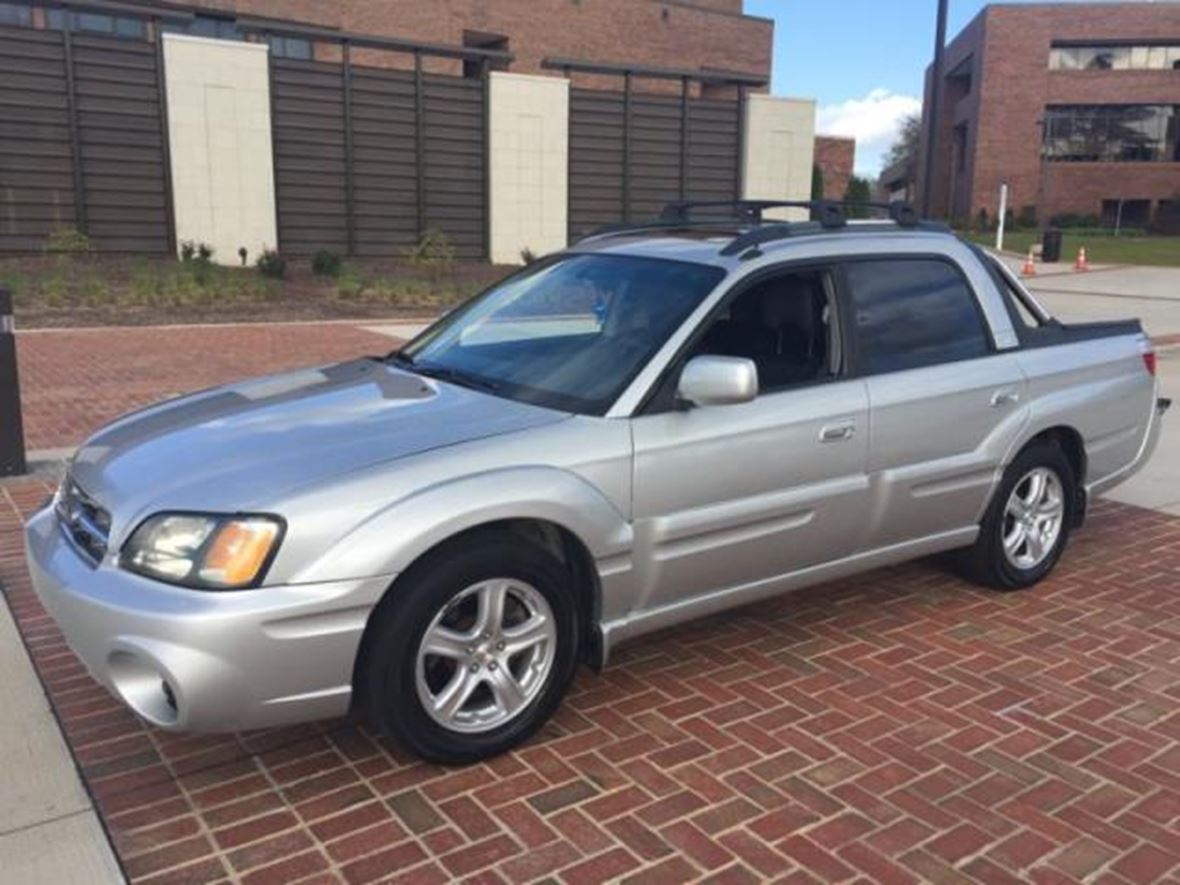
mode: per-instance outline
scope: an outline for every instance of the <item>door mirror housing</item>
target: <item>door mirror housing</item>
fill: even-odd
[[[737,357],[702,355],[688,360],[681,373],[677,390],[677,398],[681,401],[697,406],[726,405],[745,403],[756,398],[759,388],[757,368],[753,360]]]

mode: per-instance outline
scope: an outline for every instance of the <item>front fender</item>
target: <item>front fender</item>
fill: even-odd
[[[538,466],[499,469],[448,481],[418,490],[378,511],[330,547],[294,577],[296,583],[325,581],[327,575],[393,575],[401,572],[431,548],[465,530],[507,519],[537,519],[560,525],[579,538],[597,562],[628,554],[632,544],[631,523],[589,482],[568,470]]]

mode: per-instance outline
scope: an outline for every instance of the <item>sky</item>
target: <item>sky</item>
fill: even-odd
[[[924,68],[932,60],[937,0],[745,0],[745,13],[775,19],[772,93],[777,95],[817,99],[817,133],[854,136],[857,140],[855,166],[857,173],[875,178],[905,114],[920,111]],[[986,4],[985,0],[949,0],[947,32],[948,43]]]

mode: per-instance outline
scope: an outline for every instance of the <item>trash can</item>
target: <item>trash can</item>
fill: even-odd
[[[1046,263],[1054,263],[1060,261],[1062,246],[1062,233],[1060,229],[1049,227],[1043,232],[1042,239],[1042,251],[1041,260]]]

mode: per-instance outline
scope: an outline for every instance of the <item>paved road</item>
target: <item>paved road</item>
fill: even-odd
[[[1164,343],[1157,348],[1158,370],[1162,395],[1172,397],[1178,404],[1166,418],[1157,451],[1145,469],[1109,494],[1112,499],[1180,515],[1180,269],[1131,267],[1094,269],[1087,273],[1073,273],[1065,266],[1038,265],[1038,275],[1024,281],[1050,313],[1067,322],[1138,317],[1152,337]],[[1019,269],[1021,260],[1004,257],[1011,267]]]

